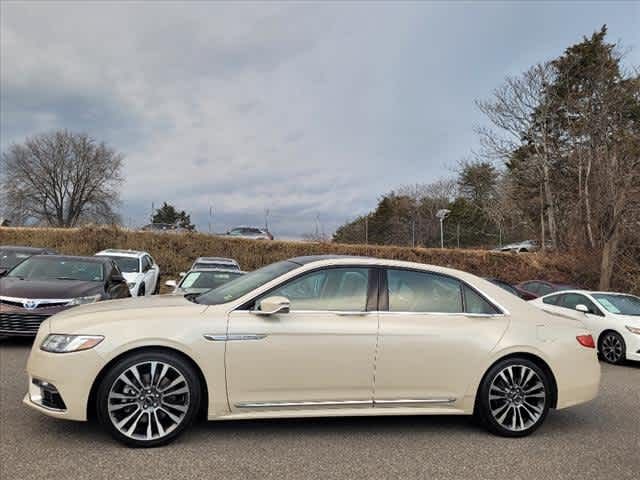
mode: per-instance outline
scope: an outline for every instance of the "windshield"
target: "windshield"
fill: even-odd
[[[615,314],[640,316],[640,298],[630,295],[593,294],[593,296],[601,306],[609,312]]]
[[[238,268],[235,264],[225,263],[201,262],[203,263],[196,263],[193,265],[193,269],[227,269],[238,270]]]
[[[101,263],[72,259],[65,259],[46,257],[31,257],[18,265],[9,272],[8,277],[15,277],[23,279],[36,280],[56,280],[103,281],[103,267]]]
[[[118,266],[121,272],[126,273],[135,273],[139,272],[139,263],[138,259],[133,257],[111,256],[106,257],[113,260]]]
[[[10,269],[26,259],[34,255],[34,251],[27,251],[16,249],[5,249],[0,251],[0,268],[5,269]]]
[[[196,289],[211,289],[216,288],[242,275],[240,272],[228,272],[206,271],[194,271],[188,273],[183,279],[178,287],[185,289],[193,288]]]
[[[198,303],[209,305],[216,305],[233,301],[286,273],[299,267],[299,264],[288,261],[283,261],[268,265],[262,268],[246,274],[235,279],[215,289],[205,293],[199,296],[194,300]]]

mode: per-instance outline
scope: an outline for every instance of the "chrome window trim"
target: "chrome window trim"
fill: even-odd
[[[377,312],[374,312],[383,315],[396,315],[427,316],[450,316],[465,317],[482,318],[503,317],[507,315],[506,313],[482,314],[474,313],[454,312],[450,313],[444,312],[423,312],[401,311],[381,311]]]

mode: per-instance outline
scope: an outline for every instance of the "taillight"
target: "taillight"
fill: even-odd
[[[583,346],[587,348],[595,348],[595,343],[593,338],[592,335],[588,334],[589,335],[580,335],[576,337],[577,341]]]

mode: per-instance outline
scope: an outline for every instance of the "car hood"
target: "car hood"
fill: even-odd
[[[191,313],[204,311],[208,306],[193,303],[182,296],[172,295],[157,295],[146,297],[135,297],[124,299],[105,301],[89,305],[85,305],[66,310],[53,316],[49,319],[51,331],[59,333],[74,333],[78,331],[84,331],[88,328],[97,327],[101,324],[110,324],[123,322],[137,322],[164,317],[176,319],[181,317],[175,313],[181,309]],[[154,309],[156,313],[149,316],[149,309]]]
[[[97,282],[66,280],[22,280],[18,278],[8,277],[0,279],[0,291],[2,296],[18,298],[43,299],[66,299],[78,297],[94,295],[103,291],[102,282]]]
[[[610,314],[612,318],[628,326],[640,328],[640,316],[629,315],[615,314]]]

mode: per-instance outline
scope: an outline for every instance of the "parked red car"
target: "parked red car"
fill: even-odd
[[[518,291],[518,292],[523,299],[527,300],[531,300],[556,291],[567,290],[580,289],[580,287],[562,283],[551,282],[543,280],[529,280],[512,286]]]

